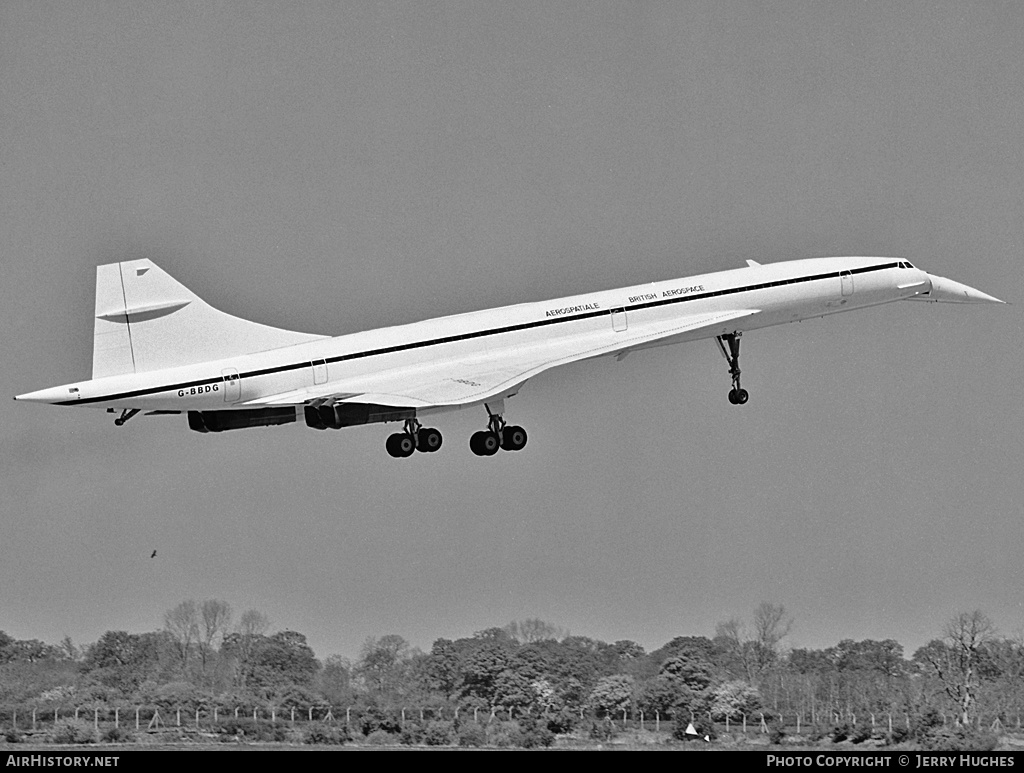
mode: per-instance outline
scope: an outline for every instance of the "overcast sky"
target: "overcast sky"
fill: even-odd
[[[1024,6],[1016,2],[330,2],[20,2],[0,0],[0,323],[0,423],[0,628],[17,638],[94,642],[105,630],[151,631],[163,626],[163,613],[184,599],[221,598],[307,635],[318,656],[355,655],[364,639],[396,632],[418,647],[532,616],[601,640],[635,639],[650,650],[679,635],[713,635],[716,622],[749,615],[761,600],[785,605],[795,619],[790,645],[825,648],[844,638],[897,638],[910,654],[956,613],[980,608],[1008,635],[1024,629],[1024,410],[1022,404],[1024,200]],[[711,340],[574,365],[537,376],[508,404],[507,418],[530,432],[524,452],[478,459],[467,444],[486,416],[479,406],[436,418],[446,440],[440,453],[395,461],[383,449],[392,424],[316,433],[302,425],[201,436],[180,417],[138,417],[119,429],[105,412],[14,403],[10,396],[90,376],[95,265],[147,257],[221,311],[281,327],[331,335],[513,303],[780,260],[828,255],[894,255],[1012,302],[1004,307],[903,303],[750,333],[742,341],[746,407],[730,406],[727,366]]]

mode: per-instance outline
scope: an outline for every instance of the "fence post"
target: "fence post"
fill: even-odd
[[[272,723],[276,725],[276,707],[272,707]]]
[[[218,724],[218,708],[220,707],[214,706],[214,713],[213,722],[215,726]],[[180,728],[180,706],[177,712],[177,724]]]
[[[141,707],[137,706],[135,712],[135,728],[138,732],[140,721],[140,708]]]
[[[311,706],[308,711],[308,713],[309,721],[312,722],[313,716],[313,709]]]
[[[622,711],[622,720],[623,728],[625,731],[626,727],[626,717],[627,713],[625,708],[623,708]]]
[[[15,733],[16,732],[17,724],[16,725],[17,719],[17,711],[15,708],[13,711],[12,725],[12,729]]]
[[[726,734],[730,732],[730,715],[728,712],[725,717],[726,730]]]
[[[35,732],[36,728],[36,708],[32,708],[32,731]]]
[[[197,707],[195,711],[195,726],[198,731],[199,728],[199,708]]]
[[[640,720],[640,728],[642,732],[645,729],[644,726],[644,714],[643,709],[639,710]]]
[[[660,710],[656,710],[655,715],[656,713],[656,731],[660,733]]]
[[[293,705],[291,708],[291,723],[294,727],[295,719],[295,708]]]
[[[98,707],[94,707],[94,729],[98,731]]]
[[[743,732],[744,736],[746,736],[747,730],[747,720],[745,712],[742,716],[743,724]]]
[[[801,718],[802,718],[800,713],[798,713],[797,716],[797,735],[799,735],[801,731]]]

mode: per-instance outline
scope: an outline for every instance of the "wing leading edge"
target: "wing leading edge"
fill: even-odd
[[[759,310],[745,309],[694,315],[669,321],[633,325],[626,331],[596,331],[585,335],[551,339],[470,358],[438,361],[416,366],[381,371],[370,375],[336,381],[248,401],[245,406],[295,406],[331,403],[369,404],[410,408],[460,407],[512,394],[528,379],[557,366],[634,349],[658,341],[756,314]]]

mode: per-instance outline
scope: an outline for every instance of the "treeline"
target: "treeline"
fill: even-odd
[[[1024,696],[1024,647],[1019,639],[1001,637],[981,612],[957,614],[937,638],[907,657],[897,641],[846,640],[826,649],[789,649],[784,645],[793,624],[781,605],[760,604],[749,621],[734,619],[718,624],[713,637],[680,636],[651,652],[629,639],[610,643],[571,634],[539,619],[490,628],[463,639],[438,639],[427,653],[414,648],[398,634],[367,639],[354,662],[335,654],[319,661],[301,633],[288,630],[271,633],[268,619],[252,609],[236,620],[229,604],[219,600],[183,602],[165,614],[163,630],[138,634],[109,630],[95,643],[79,648],[68,637],[58,645],[15,640],[0,631],[0,707],[85,708],[138,705],[192,711],[245,707],[279,711],[331,706],[337,714],[360,717],[360,732],[397,731],[402,710],[450,718],[457,711],[541,718],[552,733],[568,732],[582,720],[636,718],[694,721],[697,725],[783,717],[790,726],[797,716],[805,726],[842,726],[929,723],[1018,727]]]

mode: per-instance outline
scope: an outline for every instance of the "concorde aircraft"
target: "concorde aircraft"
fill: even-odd
[[[520,450],[527,444],[527,431],[504,420],[504,400],[515,395],[527,380],[555,366],[610,354],[622,359],[632,351],[711,337],[727,361],[732,382],[728,401],[741,406],[749,399],[740,382],[740,338],[745,331],[901,300],[978,303],[1002,301],[958,282],[923,272],[904,259],[880,257],[831,257],[762,264],[749,259],[745,268],[469,313],[335,337],[287,331],[240,319],[214,309],[147,259],[97,266],[92,379],[16,396],[16,400],[68,406],[93,406],[121,412],[115,422],[119,427],[136,414],[187,414],[189,428],[202,433],[291,423],[300,418],[318,431],[379,422],[404,422],[404,431],[390,436],[385,447],[393,458],[437,451],[443,443],[439,430],[421,425],[421,417],[481,404],[487,412],[487,428],[472,435],[469,448],[480,457]]]

